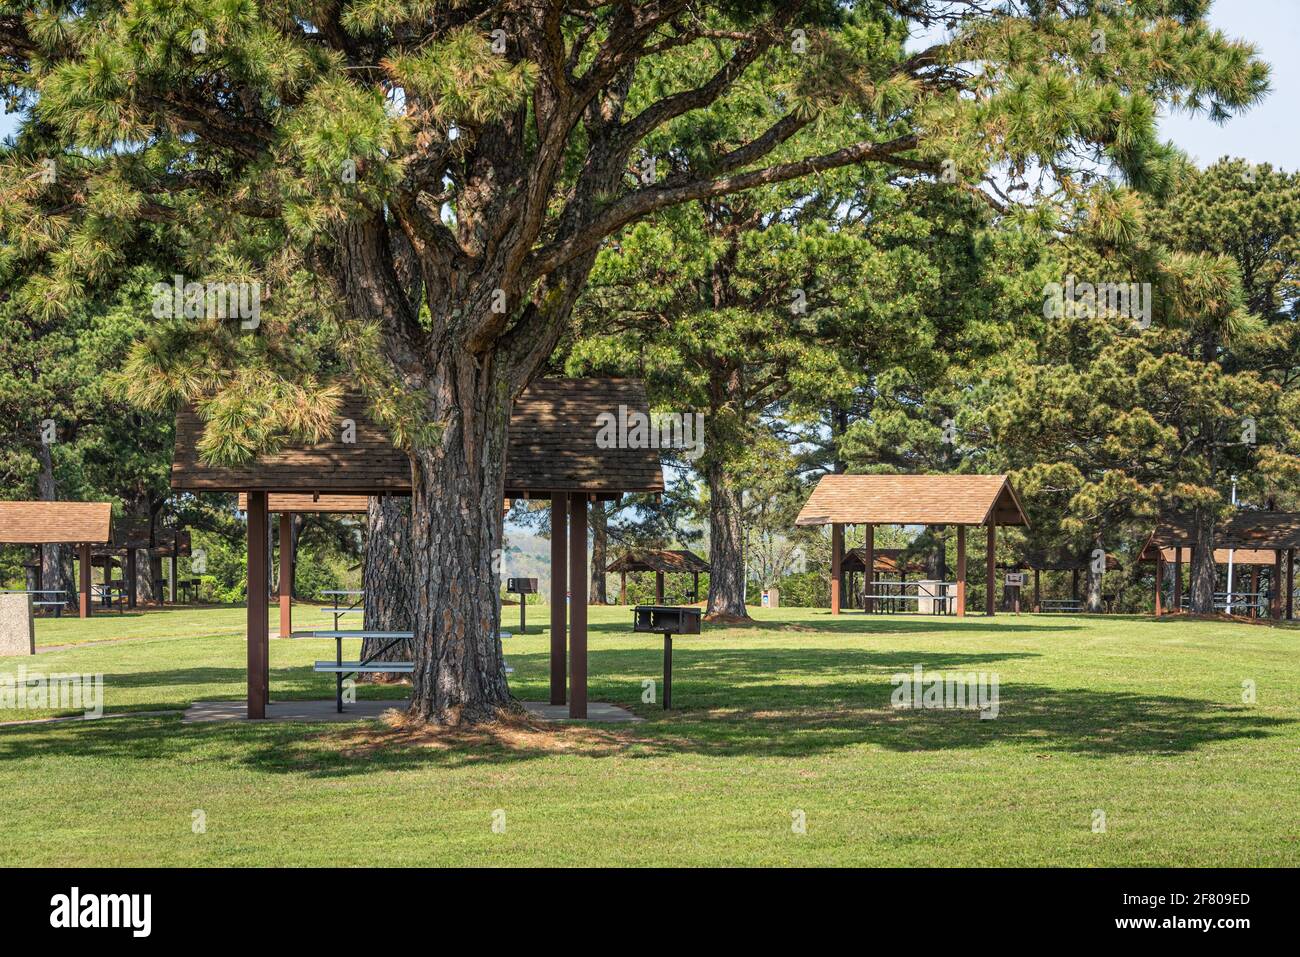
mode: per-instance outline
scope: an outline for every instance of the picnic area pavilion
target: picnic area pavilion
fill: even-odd
[[[620,574],[620,604],[627,605],[627,576],[629,572],[655,572],[655,604],[662,605],[664,601],[665,575],[671,573],[689,573],[693,576],[689,603],[699,602],[699,575],[710,571],[709,563],[688,549],[653,549],[643,548],[629,550],[607,566],[606,572]]]
[[[1019,572],[1027,569],[1033,572],[1033,597],[1032,608],[1033,612],[1052,611],[1082,611],[1083,603],[1079,596],[1080,574],[1090,567],[1091,557],[1077,555],[1067,550],[1030,549],[1023,551],[1018,559],[998,566],[1008,571]],[[1070,599],[1042,599],[1041,573],[1057,573],[1071,572]],[[1105,554],[1105,571],[1119,571],[1122,567],[1119,561],[1110,554]]]
[[[1296,551],[1300,546],[1300,512],[1240,511],[1215,530],[1215,565],[1227,568],[1230,559],[1234,575],[1246,575],[1249,568],[1250,585],[1248,590],[1238,587],[1236,579],[1230,585],[1225,577],[1222,592],[1216,582],[1214,605],[1216,609],[1243,608],[1260,618],[1265,608],[1261,587],[1264,576],[1268,579],[1268,613],[1273,620],[1294,619],[1294,564]],[[1195,546],[1191,521],[1188,516],[1176,515],[1164,519],[1151,534],[1140,553],[1140,560],[1155,563],[1154,607],[1157,618],[1169,610],[1164,604],[1163,585],[1172,567],[1172,610],[1181,611],[1184,599],[1183,563],[1191,564]]]
[[[63,544],[76,546],[76,575],[79,585],[78,609],[80,617],[86,618],[92,615],[91,547],[109,542],[112,534],[112,503],[90,503],[59,501],[0,501],[0,545],[12,544],[34,546],[39,553],[40,545]],[[63,600],[44,598],[33,603],[40,605],[66,605],[67,596],[53,590],[45,590],[39,576],[39,561],[38,557],[36,588],[31,590],[37,597],[58,594]]]
[[[175,605],[177,598],[177,558],[191,555],[191,536],[189,531],[174,527],[165,527],[148,519],[123,519],[114,523],[110,542],[92,547],[91,564],[103,568],[103,580],[105,592],[119,587],[126,606],[133,609],[137,607],[139,590],[137,555],[141,552],[146,553],[159,603],[163,602],[164,582],[169,601]],[[165,557],[170,563],[170,577],[162,576],[162,561]],[[120,562],[123,578],[114,579],[114,566]]]
[[[588,506],[591,501],[614,500],[626,492],[662,493],[664,487],[658,449],[601,448],[597,441],[602,413],[618,414],[619,407],[650,414],[643,384],[634,379],[539,379],[522,392],[514,403],[508,431],[505,494],[508,498],[547,498],[551,505],[551,590],[550,704],[568,706],[569,718],[587,718],[587,674]],[[355,422],[355,441],[345,443],[339,435],[317,443],[292,443],[243,467],[229,468],[202,463],[198,450],[204,424],[192,408],[178,412],[171,487],[188,492],[245,492],[248,527],[248,718],[264,718],[269,697],[268,559],[267,542],[271,495],[328,496],[410,495],[410,461],[371,420],[363,397],[351,393],[343,398],[337,415]]]
[[[907,562],[902,559],[907,549],[897,548],[874,548],[870,556],[873,566],[869,579],[866,574],[868,552],[866,548],[860,547],[846,550],[841,565],[845,584],[841,596],[843,608],[865,608],[866,593],[874,590],[874,583],[883,576],[888,580],[896,580],[901,584],[907,584],[909,571],[922,577],[926,570],[924,565],[916,561]],[[872,603],[878,608],[883,609],[892,606],[883,597]]]
[[[831,614],[840,614],[844,569],[844,526],[864,525],[863,567],[874,567],[874,533],[876,525],[957,526],[957,574],[955,600],[956,615],[965,616],[967,581],[966,533],[969,527],[985,526],[987,579],[985,614],[995,615],[996,537],[998,526],[1028,526],[1027,519],[1007,475],[864,475],[830,474],[823,476],[795,520],[798,526],[831,525]],[[881,583],[864,592],[866,611],[871,611]],[[928,596],[918,595],[916,599],[919,608]]]

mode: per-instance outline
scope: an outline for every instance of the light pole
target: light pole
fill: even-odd
[[[1234,549],[1230,547],[1228,553],[1227,590],[1226,613],[1232,615],[1233,582],[1234,564]],[[1235,507],[1237,503],[1237,475],[1231,477],[1232,484],[1231,503]]]

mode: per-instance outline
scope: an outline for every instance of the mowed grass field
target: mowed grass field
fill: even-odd
[[[506,727],[471,733],[406,734],[380,724],[182,724],[179,714],[0,728],[0,864],[11,865],[1297,865],[1300,860],[1300,629],[1084,615],[999,617],[842,616],[815,609],[755,610],[756,625],[714,628],[676,642],[673,712],[642,703],[643,680],[660,677],[662,640],[630,633],[628,609],[592,608],[590,699],[623,705],[648,719],[637,725]],[[104,673],[106,713],[182,709],[197,700],[244,697],[243,609],[218,608],[39,622],[39,643],[46,647],[93,639],[107,642],[0,661],[0,669]],[[920,664],[928,672],[997,673],[1001,708],[995,721],[970,711],[893,709],[891,676]],[[271,698],[330,698],[333,679],[311,673],[311,661],[332,655],[332,642],[277,639],[271,646]],[[512,687],[521,700],[544,700],[548,689],[546,608],[530,608],[530,633],[507,641]],[[361,686],[359,697],[404,697],[403,688]],[[300,607],[295,625],[329,627],[316,612]],[[42,712],[9,710],[0,722],[38,717]],[[1245,681],[1254,682],[1256,701],[1242,702]],[[509,607],[504,627],[517,626],[517,607]]]

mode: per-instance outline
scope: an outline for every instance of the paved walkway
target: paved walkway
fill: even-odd
[[[267,720],[287,722],[357,721],[378,719],[385,711],[392,709],[405,709],[409,703],[404,700],[363,700],[346,706],[342,715],[335,710],[335,700],[314,701],[290,701],[272,702],[267,705]],[[210,701],[196,702],[184,713],[183,723],[193,723],[244,720],[247,712],[247,701]],[[607,703],[589,701],[587,722],[600,723],[636,723],[644,720],[626,709]],[[542,702],[522,702],[531,715],[547,721],[569,721],[567,705],[553,705]]]

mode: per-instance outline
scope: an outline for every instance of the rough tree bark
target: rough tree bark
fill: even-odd
[[[590,582],[589,589],[589,604],[598,605],[608,604],[607,584],[605,568],[608,563],[607,553],[608,549],[608,505],[602,502],[596,502],[591,505],[589,519],[592,537]]]
[[[374,496],[369,499],[363,564],[364,626],[367,630],[401,631],[412,630],[415,621],[416,587],[412,569],[410,503],[405,498],[392,496]],[[383,652],[385,661],[413,661],[415,656],[414,641],[403,641]],[[379,652],[385,643],[379,639],[364,639],[361,652],[363,658]],[[399,680],[402,676],[386,673],[372,676],[375,681],[387,682]]]
[[[729,481],[721,464],[715,462],[706,469],[710,498],[709,514],[710,530],[710,563],[711,567],[706,618],[711,621],[735,621],[748,619],[745,601],[745,590],[743,548],[743,528],[741,494]]]
[[[76,596],[71,587],[71,579],[66,571],[71,561],[70,546],[58,544],[40,545],[41,589],[61,590],[70,605],[75,602]],[[54,478],[50,446],[42,443],[37,451],[41,469],[38,478],[38,493],[41,501],[57,501],[57,484]]]
[[[1105,568],[1104,559],[1104,551],[1100,536],[1095,536],[1093,542],[1093,551],[1089,557],[1088,574],[1086,586],[1086,611],[1090,613],[1100,613],[1102,609],[1102,587]],[[1099,568],[1095,556],[1099,549],[1102,553],[1103,559]]]
[[[1214,561],[1215,525],[1216,517],[1214,508],[1200,507],[1192,510],[1191,515],[1193,546],[1191,561],[1191,576],[1189,600],[1189,612],[1195,614],[1212,614],[1214,610],[1213,599],[1217,570]]]

